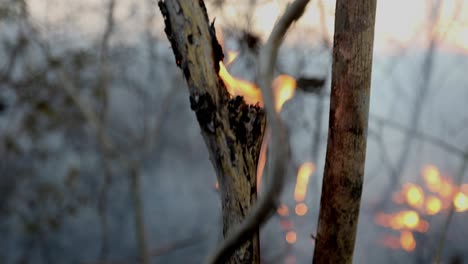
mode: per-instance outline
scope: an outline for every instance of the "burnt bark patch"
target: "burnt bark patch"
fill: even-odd
[[[190,96],[190,104],[191,108],[196,114],[197,119],[201,128],[206,132],[210,134],[214,134],[217,126],[215,118],[216,108],[213,101],[211,97],[208,93],[205,93],[200,95],[195,94]]]
[[[216,30],[214,25],[215,21],[214,19],[210,26],[211,45],[212,45],[213,49],[213,56],[214,66],[217,74],[218,73],[220,69],[219,62],[223,61],[224,58],[224,54],[221,46],[218,41],[216,37]]]

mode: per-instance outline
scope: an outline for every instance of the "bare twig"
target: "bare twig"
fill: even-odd
[[[389,127],[403,132],[409,134],[411,134],[417,139],[423,140],[441,148],[448,152],[457,156],[465,156],[468,152],[437,137],[421,132],[416,129],[412,127],[410,128],[398,122],[385,118],[379,116],[374,114],[370,114],[370,120],[376,122],[381,125]]]
[[[270,148],[272,155],[270,163],[273,167],[269,171],[269,184],[264,195],[260,197],[256,206],[241,225],[229,235],[211,258],[206,263],[221,263],[233,253],[237,246],[241,244],[253,234],[272,214],[277,206],[278,200],[282,190],[284,177],[289,159],[289,146],[286,132],[278,114],[275,109],[274,100],[274,96],[271,87],[274,68],[278,53],[278,50],[288,29],[294,21],[298,19],[302,15],[309,0],[297,0],[290,5],[275,26],[267,42],[260,55],[259,78],[259,85],[261,89],[268,121],[271,131],[271,139]]]
[[[449,210],[448,215],[443,224],[442,231],[439,240],[439,242],[434,260],[435,264],[440,264],[441,262],[441,258],[445,244],[448,231],[449,227],[455,211],[455,207],[453,201],[450,205],[450,209]],[[457,176],[456,182],[456,186],[460,186],[461,185],[463,181],[464,175],[468,166],[468,154],[465,154],[463,157],[462,163]]]

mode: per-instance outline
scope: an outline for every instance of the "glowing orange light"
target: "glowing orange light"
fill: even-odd
[[[287,242],[287,243],[292,244],[294,244],[296,241],[297,237],[296,232],[292,231],[288,231],[286,234],[285,238]]]
[[[303,216],[307,213],[308,209],[307,205],[304,203],[300,203],[296,205],[295,209],[295,213],[299,216]]]
[[[408,204],[414,207],[418,208],[422,206],[424,202],[424,194],[422,188],[417,185],[413,184],[409,184],[405,186],[406,191],[405,192],[405,197]]]
[[[449,181],[445,180],[443,180],[440,186],[439,194],[445,198],[448,198],[452,196],[453,194],[454,189],[452,185]]]
[[[440,189],[441,177],[438,168],[433,165],[426,165],[422,171],[423,177],[429,190],[433,192],[438,192]]]
[[[455,196],[453,202],[454,205],[457,212],[462,212],[468,210],[468,199],[467,195],[461,192],[458,192]]]
[[[277,209],[277,211],[278,215],[283,216],[287,216],[289,214],[289,210],[288,208],[285,204],[281,204]]]
[[[227,70],[222,62],[220,62],[220,69],[219,74],[221,78],[224,82],[229,93],[234,96],[238,95],[243,96],[246,103],[250,104],[254,104],[258,103],[262,106],[261,92],[256,86],[249,82],[245,80],[234,78]]]
[[[219,75],[224,82],[229,93],[234,96],[243,96],[246,103],[249,104],[258,104],[263,107],[263,102],[260,90],[256,85],[248,81],[233,77],[228,71],[225,66],[221,61]],[[283,104],[293,96],[296,87],[296,83],[295,79],[290,76],[286,75],[278,75],[273,82],[273,89],[275,97],[275,107],[277,111],[280,111]],[[237,55],[233,54],[228,60],[234,60]]]
[[[468,184],[462,184],[460,187],[461,192],[466,193],[464,194],[468,194]]]
[[[276,77],[273,83],[273,89],[275,96],[275,106],[277,111],[279,112],[285,102],[293,97],[295,91],[296,85],[296,80],[290,76],[286,75],[278,75],[280,76]]]
[[[440,199],[434,196],[431,196],[427,198],[426,205],[426,213],[430,215],[434,215],[440,212],[440,211],[442,207],[442,203]]]
[[[403,249],[407,251],[412,251],[414,250],[416,246],[416,242],[412,233],[413,232],[407,231],[402,231],[400,235],[400,243]]]
[[[261,188],[261,185],[263,174],[264,169],[266,164],[268,143],[270,136],[270,132],[271,131],[267,130],[264,135],[260,151],[259,160],[257,166],[257,192],[259,192]]]
[[[307,192],[307,188],[309,180],[309,178],[314,171],[315,170],[315,166],[312,162],[307,162],[303,164],[300,167],[298,171],[295,189],[294,193],[294,197],[297,202],[300,202],[304,200]]]
[[[224,81],[227,91],[233,96],[243,96],[246,103],[249,104],[258,104],[263,107],[263,102],[260,90],[255,84],[248,81],[233,77],[228,71],[224,63],[220,61],[220,67],[219,76]],[[272,86],[275,97],[275,107],[277,111],[280,111],[283,104],[293,96],[296,86],[296,81],[293,77],[286,75],[279,75],[274,79]],[[226,65],[231,64],[238,56],[240,52],[232,51],[226,51]],[[222,31],[217,31],[217,35],[219,40],[220,45],[224,48],[224,40]]]
[[[233,51],[228,51],[227,53],[226,64],[228,65],[234,61],[237,57],[239,54],[239,52]]]
[[[219,183],[217,180],[214,185],[215,189],[218,190],[219,190]]]
[[[415,211],[410,210],[405,212],[404,212],[402,216],[403,217],[403,221],[406,227],[410,228],[414,228],[417,227],[419,222],[420,218],[417,212]]]

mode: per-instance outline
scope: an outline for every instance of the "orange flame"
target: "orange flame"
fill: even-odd
[[[277,209],[277,213],[281,216],[287,216],[289,214],[289,210],[287,206],[285,204],[281,204]]]
[[[261,188],[261,183],[264,169],[266,164],[267,154],[268,142],[270,137],[270,133],[268,129],[264,135],[260,151],[258,164],[257,165],[257,191],[259,192]]]
[[[237,57],[239,53],[235,51],[228,51],[227,56],[226,62],[227,64],[228,65],[234,61]]]
[[[429,216],[435,215],[449,208],[452,202],[455,212],[463,212],[468,211],[468,184],[455,185],[450,178],[442,176],[438,168],[433,165],[428,165],[423,168],[421,173],[425,183],[425,187],[434,194],[426,196],[422,187],[416,184],[405,184],[401,191],[394,194],[393,199],[396,203],[409,205],[418,210],[409,210],[397,212],[392,214],[378,213],[375,218],[376,224],[396,230],[401,232],[398,247],[411,252],[417,246],[412,233],[414,231],[425,233],[429,228],[429,223],[420,217],[419,211],[424,215]],[[390,238],[386,237],[382,242],[386,247],[393,248],[397,245],[394,238]]]
[[[438,168],[432,165],[429,165],[424,167],[422,174],[425,181],[426,185],[430,191],[434,192],[438,192],[440,189],[441,177]]]
[[[407,231],[402,231],[400,235],[400,243],[403,249],[407,251],[412,251],[414,250],[416,246],[416,242],[412,233],[413,232]]]
[[[417,185],[413,184],[406,184],[404,188],[405,197],[408,204],[416,208],[420,208],[423,205],[424,201],[424,193],[421,187]]]
[[[295,213],[299,216],[303,216],[307,213],[308,209],[307,205],[304,203],[300,203],[296,205],[295,209]]]
[[[427,232],[429,225],[426,221],[420,219],[419,215],[416,211],[412,210],[407,210],[405,211],[401,211],[397,213],[393,214],[386,214],[380,213],[376,216],[375,221],[378,225],[391,228],[395,230],[400,230],[407,229],[414,230],[420,232]]]
[[[273,88],[275,96],[275,107],[277,112],[279,112],[282,108],[283,104],[294,96],[295,89],[297,85],[295,79],[288,75],[278,75],[280,76],[276,77],[273,83]]]
[[[220,61],[220,67],[219,76],[224,81],[227,91],[233,96],[243,96],[246,103],[249,104],[258,104],[263,107],[263,102],[260,90],[256,85],[246,80],[236,78],[229,73],[224,63]],[[293,97],[297,83],[295,79],[288,75],[279,75],[274,79],[272,86],[275,97],[275,109],[279,112],[286,101]],[[226,51],[226,65],[231,64],[238,56],[240,52],[232,51]],[[216,31],[220,45],[224,48],[225,47],[224,39],[222,31]]]
[[[287,242],[287,243],[292,244],[294,244],[295,243],[297,239],[297,235],[296,232],[292,231],[288,231],[286,234],[285,238]]]
[[[234,96],[238,95],[243,96],[246,103],[250,104],[254,104],[258,103],[261,105],[263,105],[261,97],[261,93],[259,89],[253,84],[245,80],[239,79],[234,78],[227,70],[222,62],[220,62],[220,69],[219,74],[221,78],[224,82],[229,93]]]
[[[220,77],[224,82],[229,93],[233,96],[243,96],[247,104],[258,104],[263,107],[263,101],[260,89],[254,84],[248,81],[233,77],[228,71],[223,63],[220,61],[220,69],[219,73]],[[277,111],[280,111],[285,102],[293,97],[296,87],[296,80],[292,77],[288,75],[278,75],[273,82],[273,89],[275,97],[275,107]],[[228,52],[228,62],[232,62],[237,57],[237,53]]]
[[[463,212],[468,210],[468,197],[465,193],[461,192],[458,192],[455,196],[453,202],[455,209],[458,212]]]
[[[438,213],[439,213],[442,208],[442,203],[440,199],[434,196],[431,196],[427,198],[426,205],[426,213],[430,215],[434,215]]]
[[[299,167],[294,194],[295,201],[299,202],[304,201],[307,191],[307,187],[309,180],[309,178],[314,171],[315,169],[315,165],[311,162],[307,162],[303,164]]]

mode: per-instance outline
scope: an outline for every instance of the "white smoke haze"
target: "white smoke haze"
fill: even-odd
[[[143,205],[145,232],[153,263],[201,263],[222,239],[221,203],[215,185],[216,177],[194,114],[190,109],[187,87],[165,35],[163,21],[156,1],[116,0],[105,57],[102,46],[104,32],[109,29],[108,14],[109,1],[35,0],[0,0],[0,202],[0,263],[98,263],[102,260],[136,263],[138,252],[129,170],[124,161],[137,161],[140,174],[140,189]],[[422,176],[422,170],[428,165],[436,166],[444,179],[449,179],[455,195],[457,186],[468,195],[456,182],[463,159],[460,153],[468,150],[468,117],[465,107],[468,96],[468,1],[441,1],[437,18],[431,20],[430,11],[437,1],[385,1],[378,1],[366,169],[354,263],[432,263],[451,200],[429,190]],[[334,1],[311,1],[303,19],[292,27],[280,52],[276,74],[287,74],[297,79],[325,79],[325,84],[318,93],[296,88],[295,95],[282,106],[281,115],[287,126],[292,148],[292,156],[287,182],[281,200],[289,214],[276,214],[260,232],[263,263],[310,263],[313,252],[327,139],[334,10]],[[264,41],[287,1],[225,1],[208,1],[208,14],[223,35],[226,50],[239,52],[238,57],[227,68],[234,77],[252,82],[255,78],[256,54],[246,43],[246,31]],[[411,230],[416,247],[403,249],[399,239],[402,232],[376,223],[378,213],[396,213],[413,209],[430,227],[424,232]],[[458,206],[448,230],[443,259],[446,264],[458,257],[463,264],[468,261],[466,249],[466,210]],[[309,178],[304,202],[308,211],[301,217],[294,211],[298,203],[294,198],[298,170],[305,162],[312,162],[316,168]],[[405,183],[416,183],[424,192],[424,204],[419,209],[405,201],[398,203],[394,198]],[[83,108],[92,110],[106,121],[103,127],[116,152],[105,156],[95,124],[83,114]],[[106,190],[107,236],[105,244],[99,208],[108,166],[112,177]],[[424,207],[429,196],[439,197],[445,206],[431,216]],[[71,84],[75,97],[64,89],[66,83]],[[287,238],[287,232],[295,232],[295,239]],[[103,94],[100,88],[106,84],[108,92]],[[220,8],[214,2],[224,2]]]

